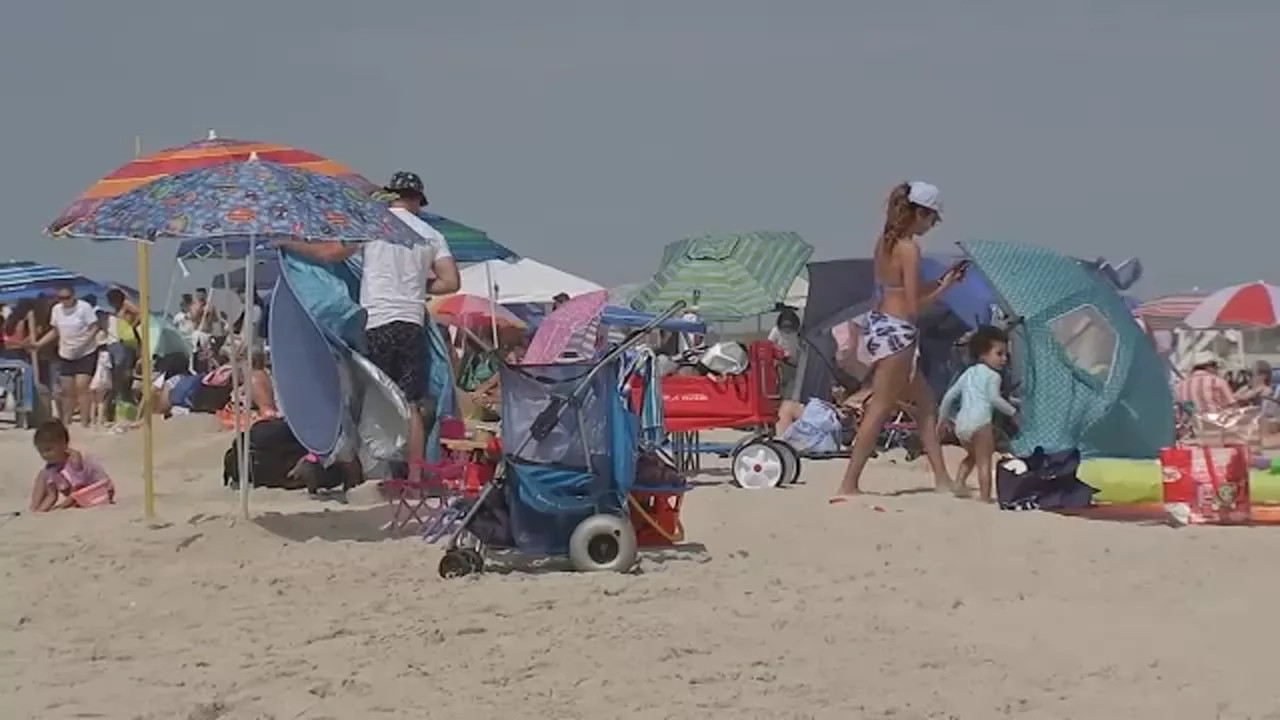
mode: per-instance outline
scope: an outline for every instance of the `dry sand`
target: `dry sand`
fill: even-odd
[[[1279,531],[1273,529],[1171,528],[1093,522],[1038,513],[1013,513],[912,490],[929,484],[929,475],[882,459],[868,475],[867,489],[901,494],[828,507],[842,462],[808,463],[799,488],[764,492],[735,491],[715,469],[702,476],[687,502],[688,547],[646,556],[635,575],[592,575],[519,569],[446,583],[435,575],[439,550],[415,538],[386,540],[378,530],[385,511],[371,504],[323,505],[281,492],[255,491],[255,522],[237,522],[235,497],[220,486],[221,457],[230,439],[202,419],[186,418],[157,424],[158,528],[142,523],[137,472],[140,437],[75,434],[78,445],[102,456],[122,487],[116,507],[0,519],[0,716],[7,718],[305,719],[412,718],[914,718],[1280,718],[1271,612],[1280,605]],[[38,462],[24,431],[0,436],[0,511],[21,509]]]

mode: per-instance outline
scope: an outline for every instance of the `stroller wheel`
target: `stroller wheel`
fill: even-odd
[[[608,514],[596,514],[578,524],[571,535],[569,542],[569,556],[574,568],[580,571],[595,572],[603,571],[624,572],[630,570],[637,558],[637,542],[634,530],[625,518]]]
[[[473,558],[469,557],[468,552],[475,552],[457,548],[446,551],[442,557],[438,566],[438,572],[441,578],[448,579],[463,577],[478,571],[483,564],[482,558],[478,567]]]
[[[732,479],[737,486],[747,489],[760,489],[773,488],[786,481],[786,475],[783,457],[784,451],[769,440],[757,439],[742,446],[734,454],[731,466]]]
[[[801,459],[799,453],[785,441],[774,439],[768,442],[776,449],[781,459],[783,467],[783,476],[780,484],[793,484],[798,482],[801,468]]]

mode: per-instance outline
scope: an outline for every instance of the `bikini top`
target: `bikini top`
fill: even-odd
[[[885,290],[904,290],[905,286],[900,277],[897,282],[890,283],[882,280],[879,271],[878,262],[874,275],[875,290],[878,297],[883,295]]]

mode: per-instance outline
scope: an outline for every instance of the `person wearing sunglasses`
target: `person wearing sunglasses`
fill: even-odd
[[[49,330],[30,346],[37,352],[56,341],[59,373],[56,401],[59,419],[69,425],[75,412],[79,412],[82,423],[87,427],[91,425],[92,395],[89,386],[97,366],[97,344],[98,318],[94,308],[88,303],[77,298],[72,287],[57,288],[55,298],[56,302],[51,309]]]

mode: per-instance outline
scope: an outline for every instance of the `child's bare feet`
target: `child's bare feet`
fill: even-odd
[[[972,497],[972,493],[969,486],[957,483],[953,489],[954,497],[962,499],[968,499]]]

